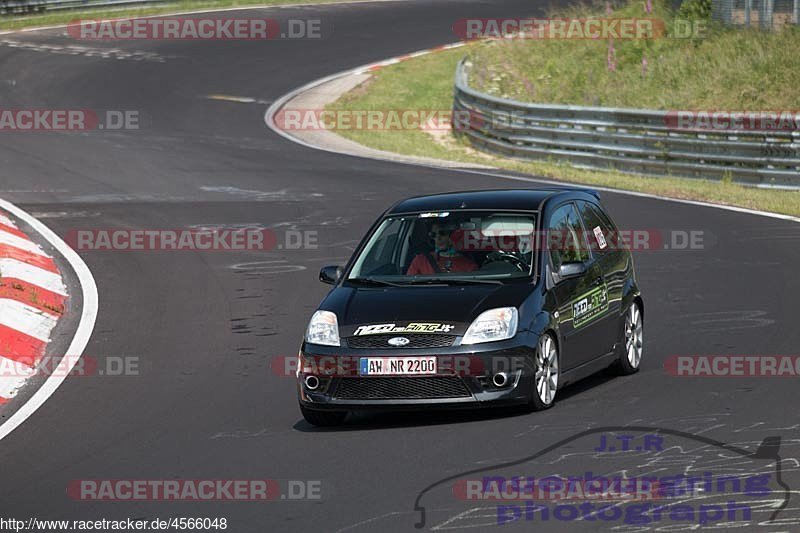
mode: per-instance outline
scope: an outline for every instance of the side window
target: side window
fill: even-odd
[[[587,244],[583,234],[583,229],[577,212],[573,204],[569,203],[558,208],[553,214],[548,225],[548,245],[554,269],[558,270],[563,263],[576,263],[588,261],[589,255]]]
[[[586,229],[586,237],[589,243],[590,248],[594,254],[603,255],[613,250],[614,232],[607,217],[603,214],[599,208],[588,202],[583,201],[579,201],[578,204],[582,220]]]

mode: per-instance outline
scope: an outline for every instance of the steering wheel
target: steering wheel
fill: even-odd
[[[520,272],[527,272],[530,267],[525,261],[510,252],[502,251],[493,251],[487,255],[485,264],[500,261],[513,264]]]

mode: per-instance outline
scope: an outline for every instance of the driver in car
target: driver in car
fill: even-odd
[[[458,272],[470,272],[478,269],[478,265],[474,261],[458,252],[455,248],[451,235],[455,228],[448,227],[438,223],[431,224],[429,235],[434,241],[434,251],[421,253],[415,257],[408,268],[407,275],[432,275],[437,273]]]

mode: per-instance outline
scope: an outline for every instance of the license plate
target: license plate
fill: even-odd
[[[360,358],[359,375],[425,375],[436,374],[437,370],[437,361],[435,357],[367,357]]]

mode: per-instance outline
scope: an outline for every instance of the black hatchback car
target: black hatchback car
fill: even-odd
[[[309,322],[299,354],[297,375],[300,409],[309,423],[324,426],[342,423],[348,411],[393,408],[468,407],[522,403],[537,411],[551,407],[560,387],[613,365],[623,374],[636,373],[641,362],[643,334],[643,301],[636,282],[632,257],[594,190],[556,188],[457,192],[410,198],[395,204],[378,219],[344,267],[323,267],[319,280],[334,285]]]

